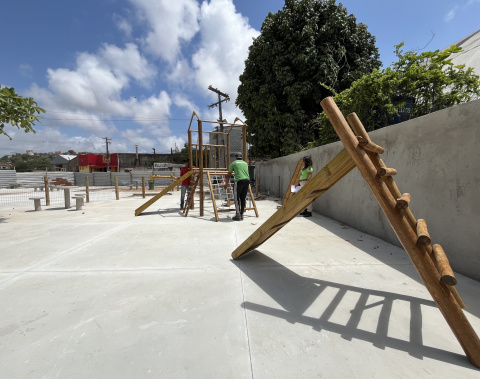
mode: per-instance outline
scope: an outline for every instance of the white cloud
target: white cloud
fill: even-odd
[[[190,116],[193,110],[194,110],[198,107],[184,95],[179,93],[175,93],[173,97],[173,102],[176,106],[180,108],[184,108],[186,111],[188,116]]]
[[[113,14],[113,19],[117,27],[120,31],[124,33],[127,38],[132,38],[133,27],[131,23],[126,19],[116,14]]]
[[[23,77],[31,77],[33,72],[33,68],[28,64],[20,64],[19,69],[20,72]]]
[[[29,92],[47,111],[46,117],[50,119],[60,118],[53,112],[48,115],[48,110],[53,111],[58,110],[67,111],[72,113],[62,115],[62,120],[50,120],[48,123],[62,125],[75,125],[90,133],[97,135],[112,134],[117,130],[112,121],[102,121],[110,114],[122,116],[128,116],[143,123],[145,119],[164,118],[168,116],[171,102],[167,93],[163,90],[158,94],[140,100],[134,97],[124,100],[121,95],[134,82],[142,86],[148,86],[150,81],[155,78],[156,70],[139,52],[135,44],[127,44],[124,49],[115,46],[104,44],[97,54],[83,53],[78,54],[75,69],[62,68],[56,69],[47,69],[48,89],[33,85]]]
[[[187,139],[188,121],[175,123],[173,129],[169,125],[172,104],[185,111],[186,117],[190,118],[192,111],[197,111],[202,119],[214,120],[218,119],[218,108],[208,109],[207,105],[218,101],[217,95],[207,89],[211,85],[230,95],[231,101],[222,105],[223,117],[230,121],[237,117],[242,117],[240,110],[235,107],[236,92],[252,38],[258,36],[259,32],[250,27],[246,18],[236,12],[232,0],[214,0],[201,2],[194,0],[128,0],[134,5],[137,18],[133,19],[128,8],[122,16],[114,15],[113,20],[126,39],[132,41],[134,36],[141,36],[135,41],[141,45],[142,50],[134,43],[128,43],[121,47],[105,43],[95,52],[82,52],[77,54],[75,65],[71,67],[49,68],[46,74],[47,88],[33,84],[27,94],[33,97],[47,112],[45,120],[36,127],[37,134],[26,134],[13,129],[15,141],[23,141],[29,145],[22,149],[6,147],[6,152],[29,148],[39,151],[74,149],[91,151],[91,146],[102,150],[102,137],[111,137],[114,151],[132,151],[135,144],[144,147],[148,153],[153,146],[157,152],[169,152],[175,145],[181,148]],[[163,59],[163,63],[149,61],[146,52]],[[114,122],[123,117],[134,121],[124,122]],[[159,74],[169,87],[156,87],[162,85]],[[37,148],[31,146],[31,141],[40,141]],[[61,145],[54,147],[58,140]]]
[[[458,10],[458,6],[456,4],[446,15],[444,18],[445,22],[447,22],[447,23],[454,19],[457,11]]]
[[[192,56],[193,68],[195,72],[195,79],[198,87],[215,102],[219,97],[207,89],[209,84],[225,93],[229,94],[231,102],[221,104],[225,111],[237,114],[242,113],[234,105],[237,94],[237,90],[239,83],[239,77],[244,69],[244,62],[248,56],[248,47],[252,44],[252,38],[259,36],[259,32],[249,26],[247,19],[237,12],[231,0],[213,0],[209,3],[205,2],[202,4],[200,18],[201,36],[200,49]]]
[[[146,20],[148,27],[148,33],[143,40],[148,51],[155,55],[160,57],[171,63],[175,61],[181,50],[181,43],[190,41],[198,31],[198,20],[199,6],[197,0],[129,0],[133,5],[137,7],[140,17]]]

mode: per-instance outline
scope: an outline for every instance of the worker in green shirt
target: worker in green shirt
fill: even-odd
[[[226,189],[229,183],[230,178],[233,173],[235,182],[233,188],[233,195],[235,206],[236,211],[236,215],[232,219],[236,221],[240,221],[243,220],[243,214],[245,209],[246,201],[246,197],[249,186],[249,176],[248,165],[243,159],[242,153],[235,153],[236,160],[232,162],[228,170],[228,174],[225,175],[224,188]]]
[[[312,160],[310,156],[306,156],[303,158],[304,164],[304,168],[302,169],[299,184],[302,187],[307,184],[308,181],[312,178],[313,174]],[[300,213],[301,216],[307,217],[311,217],[312,215],[313,203],[312,203],[308,205],[307,209]]]

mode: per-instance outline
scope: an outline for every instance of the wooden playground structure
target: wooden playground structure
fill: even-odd
[[[344,146],[345,147],[294,196],[290,191],[290,185],[298,182],[302,165],[302,160],[297,165],[280,208],[232,253],[232,258],[237,259],[244,254],[255,249],[272,236],[353,169],[357,167],[370,188],[425,285],[466,354],[471,363],[480,368],[480,340],[462,310],[465,306],[454,286],[457,281],[441,246],[437,244],[432,245],[425,220],[421,219],[416,220],[409,207],[411,195],[407,193],[401,194],[392,177],[397,173],[395,169],[386,167],[379,155],[385,150],[371,141],[368,134],[354,112],[347,117],[348,123],[330,96],[320,103]]]
[[[190,177],[190,187],[183,211],[184,217],[188,216],[189,210],[194,208],[194,198],[198,187],[199,193],[199,207],[200,217],[204,216],[204,182],[206,177],[212,199],[216,222],[219,221],[219,212],[230,212],[236,209],[232,209],[233,199],[233,193],[230,185],[223,194],[224,177],[228,172],[231,157],[230,138],[231,131],[235,128],[242,128],[242,153],[245,160],[247,156],[246,133],[247,125],[237,117],[233,123],[202,120],[194,110],[192,114],[188,130],[188,150],[190,171],[178,179],[172,175],[165,178],[171,178],[173,182],[152,198],[135,210],[135,216],[139,215],[163,196]],[[247,205],[245,210],[253,210],[258,218],[258,212],[250,186],[247,197]],[[203,131],[203,123],[211,123],[220,124],[222,131]],[[218,143],[212,144],[203,142],[204,134],[216,135]],[[197,118],[197,130],[192,129],[193,118]],[[194,136],[196,135],[196,143]]]

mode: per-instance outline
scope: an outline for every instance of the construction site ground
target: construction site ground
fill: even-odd
[[[233,212],[220,213],[220,220],[216,222],[211,202],[206,199],[204,215],[200,216],[198,202],[186,218],[179,209],[179,191],[174,191],[163,197],[136,218],[133,212],[149,199],[122,192],[120,200],[88,203],[80,210],[43,206],[42,212],[31,209],[0,209],[1,246],[0,251],[0,378],[7,378],[303,378],[480,378],[480,370],[471,364],[419,277],[403,249],[316,213],[310,218],[297,217],[257,249],[234,262],[229,255],[278,209],[279,200],[271,197],[256,202],[260,217],[249,211],[241,222],[232,221]],[[465,313],[475,330],[480,333],[480,283],[458,274],[457,288],[466,306]]]

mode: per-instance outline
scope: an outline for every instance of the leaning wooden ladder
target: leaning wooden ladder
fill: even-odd
[[[454,287],[456,280],[440,245],[430,245],[431,241],[424,220],[416,220],[408,206],[410,199],[410,194],[401,194],[392,178],[396,173],[395,169],[387,168],[379,156],[385,150],[372,142],[356,114],[350,114],[347,118],[356,135],[352,131],[333,99],[329,97],[320,103],[344,146],[343,150],[338,154],[297,193],[287,201],[258,229],[231,254],[234,260],[259,246],[284,226],[309,204],[324,193],[350,171],[357,167],[369,186],[429,292],[473,365],[480,368],[480,340],[461,309],[464,305]]]
[[[186,218],[188,215],[189,209],[194,209],[194,197],[196,189],[197,186],[199,181],[199,177],[200,177],[198,172],[194,172],[194,173],[190,179],[190,187],[187,195],[187,199],[185,201],[185,205],[183,211],[183,212]]]

